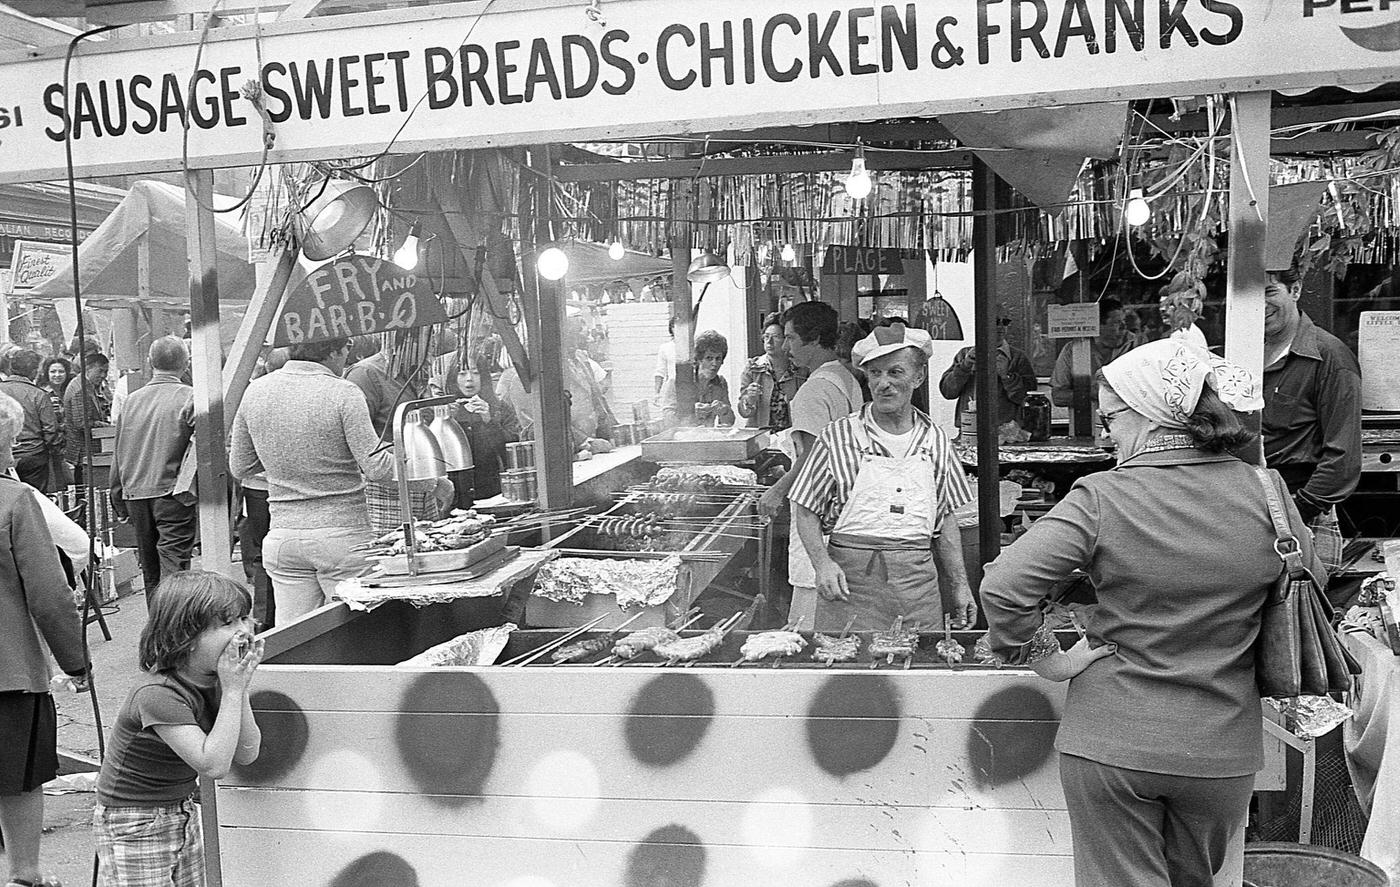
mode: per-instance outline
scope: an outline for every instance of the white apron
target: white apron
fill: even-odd
[[[863,424],[856,425],[855,434],[862,451],[855,483],[830,537],[828,551],[845,573],[850,596],[848,602],[817,600],[817,629],[840,631],[852,618],[854,631],[888,630],[896,616],[903,616],[906,624],[928,628],[941,627],[942,601],[931,545],[938,534],[934,456],[927,442],[904,457],[879,456]]]

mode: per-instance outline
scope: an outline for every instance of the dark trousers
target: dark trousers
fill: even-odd
[[[245,575],[254,592],[253,617],[263,631],[275,627],[275,597],[271,581],[263,565],[263,541],[270,528],[270,516],[268,502],[268,491],[243,488],[245,514],[239,528],[240,554]]]
[[[1223,778],[1185,777],[1118,768],[1070,755],[1060,755],[1060,772],[1073,834],[1076,887],[1212,887],[1214,874],[1223,865],[1230,839],[1245,824],[1254,783],[1254,775]]]
[[[45,452],[37,452],[16,459],[15,470],[19,480],[45,493],[50,492],[50,456]]]
[[[149,607],[162,577],[189,568],[192,550],[197,532],[197,508],[193,505],[184,505],[169,495],[160,498],[126,500],[127,510],[137,538],[137,553],[143,576],[147,603]]]

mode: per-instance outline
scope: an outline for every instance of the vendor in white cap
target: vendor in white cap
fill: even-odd
[[[913,392],[925,381],[933,341],[927,332],[897,324],[878,328],[853,348],[853,361],[865,372],[874,402],[831,424],[818,436],[790,492],[795,530],[815,566],[818,596],[816,628],[839,631],[852,619],[855,631],[887,630],[898,616],[908,625],[941,628],[944,614],[938,571],[947,572],[954,623],[971,625],[978,613],[966,575],[954,510],[972,498],[964,473],[944,433],[910,403]],[[823,544],[823,532],[830,532],[829,544]]]

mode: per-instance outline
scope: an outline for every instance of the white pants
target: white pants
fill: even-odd
[[[324,605],[339,581],[360,575],[368,564],[367,553],[355,549],[372,541],[372,532],[366,527],[346,529],[318,528],[314,529],[272,528],[263,542],[263,562],[274,588],[279,626]]]

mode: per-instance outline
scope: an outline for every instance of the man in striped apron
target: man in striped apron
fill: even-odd
[[[879,328],[853,348],[853,359],[866,373],[874,402],[828,426],[818,437],[790,492],[795,530],[815,566],[818,595],[816,628],[839,631],[850,621],[858,632],[888,629],[895,618],[929,629],[941,627],[944,609],[939,580],[940,569],[949,577],[951,616],[958,625],[975,622],[976,606],[966,575],[954,510],[972,498],[967,480],[945,434],[911,403],[912,394],[925,380],[933,343],[926,332],[896,324]],[[823,531],[830,532],[829,543],[823,544]]]

